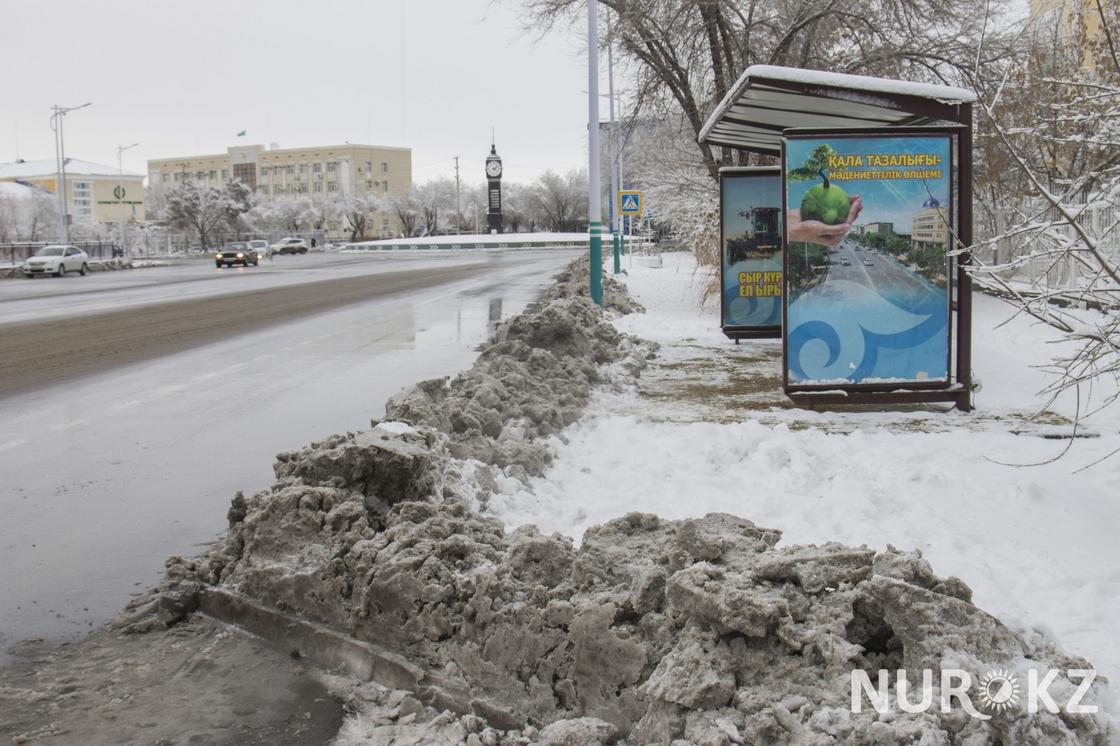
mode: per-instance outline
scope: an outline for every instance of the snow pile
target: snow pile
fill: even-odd
[[[590,297],[589,279],[589,263],[585,257],[573,262],[556,277],[556,284],[545,293],[544,302],[563,298]],[[624,284],[614,278],[604,270],[602,277],[603,297],[604,308],[624,314],[645,312],[645,308],[635,301]]]
[[[142,266],[159,266],[153,263],[141,264],[130,260],[120,259],[90,259],[87,265],[89,271],[110,271],[132,269]],[[22,261],[9,267],[0,267],[0,278],[23,278]]]
[[[203,588],[213,584],[404,656],[412,682],[395,692],[357,685],[350,705],[363,713],[344,729],[347,742],[517,744],[645,744],[816,743],[1106,744],[1108,725],[1102,716],[1070,713],[998,714],[986,721],[934,708],[925,713],[850,711],[851,677],[857,671],[961,667],[977,678],[995,667],[1012,671],[1088,668],[1087,662],[1062,655],[1043,636],[1022,637],[971,603],[970,588],[958,578],[939,578],[919,553],[824,542],[779,546],[782,533],[721,511],[674,521],[635,511],[586,529],[578,548],[570,537],[525,525],[510,532],[499,518],[475,510],[476,497],[503,484],[537,484],[549,458],[540,441],[567,432],[600,384],[632,381],[647,361],[650,348],[613,330],[602,311],[581,298],[559,298],[505,324],[472,369],[451,381],[423,382],[387,404],[388,421],[364,433],[340,435],[278,458],[274,487],[231,505],[229,534],[221,547],[197,561],[171,557],[159,595],[135,604],[120,624],[133,632],[176,623],[197,608]],[[1073,684],[1062,676],[1052,691],[1072,692]],[[1084,703],[1102,699],[1098,682]],[[676,500],[692,505],[694,496],[682,490]],[[576,503],[587,498],[575,493],[558,496]]]
[[[617,332],[605,319],[603,312],[586,298],[566,296],[552,292],[537,310],[519,315],[499,327],[492,342],[484,348],[474,366],[451,381],[438,379],[422,382],[391,398],[386,405],[386,418],[429,427],[448,435],[449,455],[461,459],[471,459],[499,467],[505,476],[522,478],[543,473],[550,457],[542,439],[560,432],[579,417],[590,398],[595,385],[607,382],[617,370],[625,380],[637,375],[654,348]],[[611,300],[618,307],[632,307],[623,288],[614,285]],[[566,288],[578,283],[580,272],[577,264],[562,273]],[[586,264],[582,273],[586,285]]]

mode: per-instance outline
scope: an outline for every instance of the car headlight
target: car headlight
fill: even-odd
[[[222,259],[223,257],[224,256],[220,253],[219,253],[217,254],[216,255],[216,259]]]
[[[236,254],[237,258],[244,258],[244,254],[240,252]]]

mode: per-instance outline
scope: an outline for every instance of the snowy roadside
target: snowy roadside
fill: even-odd
[[[91,259],[88,263],[89,271],[110,271],[169,266],[174,265],[173,261],[154,259]],[[23,278],[21,263],[0,266],[0,279]]]
[[[836,543],[863,522],[876,549],[907,528],[905,519],[871,530],[889,510],[928,522],[929,539],[949,535],[938,512],[906,508],[946,483],[906,483],[906,494],[860,503],[858,488],[897,489],[906,465],[863,452],[913,459],[918,474],[935,458],[895,446],[901,438],[919,439],[910,450],[938,451],[940,439],[998,430],[1001,417],[934,413],[814,415],[810,422],[788,407],[774,389],[775,344],[726,346],[691,305],[691,265],[671,255],[662,269],[631,275],[632,290],[652,305],[645,314],[622,288],[606,282],[607,307],[628,315],[614,320],[586,299],[586,267],[570,266],[537,306],[500,325],[471,368],[452,379],[422,380],[387,401],[385,421],[278,455],[271,488],[231,500],[228,536],[198,558],[170,557],[159,589],[137,596],[111,626],[69,654],[50,652],[0,680],[0,735],[12,718],[17,738],[89,730],[90,711],[145,717],[152,705],[130,706],[143,676],[98,705],[117,661],[151,672],[150,649],[187,642],[188,656],[227,678],[220,695],[284,675],[298,696],[342,701],[347,713],[334,744],[478,744],[540,746],[635,744],[829,743],[1112,744],[1114,737],[1102,715],[1042,712],[1030,719],[1001,715],[987,722],[956,712],[851,711],[849,694],[855,671],[964,667],[976,676],[998,664],[1018,674],[1085,666],[1055,651],[1047,634],[1014,633],[973,602],[969,584],[1001,568],[966,562],[963,582],[904,549],[879,551]],[[239,626],[273,646],[247,686],[237,663],[205,641],[223,639],[214,619]],[[63,701],[51,693],[75,680],[75,661],[94,661],[80,674],[82,697]],[[336,723],[337,709],[325,708],[315,723],[322,729]],[[660,338],[662,352],[618,328]],[[542,526],[516,527],[518,513],[532,513]],[[197,696],[174,684],[159,696]],[[223,716],[214,727],[256,726]],[[229,652],[252,655],[246,637]],[[1100,702],[1106,693],[1099,682],[1087,701]],[[134,721],[114,736],[148,726]],[[308,691],[304,676],[322,685]]]
[[[1080,470],[1120,447],[1120,412],[1113,406],[1083,424],[1096,437],[1076,440],[1066,457],[1053,460],[1070,442],[1039,437],[1051,431],[1068,431],[1075,402],[1065,398],[1051,407],[1052,413],[1026,426],[1021,419],[1042,407],[1046,375],[1037,369],[1055,353],[1054,334],[1018,317],[1002,326],[1012,309],[997,299],[977,295],[974,325],[974,366],[983,384],[973,413],[924,409],[901,412],[795,410],[780,392],[780,343],[767,341],[735,345],[720,333],[715,309],[697,307],[698,287],[703,281],[690,254],[665,254],[663,269],[630,265],[623,281],[648,311],[616,319],[617,329],[663,344],[661,354],[632,389],[598,392],[583,419],[549,443],[555,460],[549,472],[525,485],[508,479],[488,504],[511,528],[527,522],[580,539],[586,529],[631,511],[651,512],[672,520],[725,511],[784,532],[783,542],[865,544],[874,549],[920,549],[938,572],[959,576],[975,589],[975,603],[1028,637],[1054,634],[1068,653],[1086,656],[1105,677],[1120,679],[1120,643],[1112,633],[1120,612],[1120,553],[1115,542],[1116,495],[1120,495],[1120,457]],[[1115,713],[1119,688],[1112,686]]]

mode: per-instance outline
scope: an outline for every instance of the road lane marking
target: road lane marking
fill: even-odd
[[[0,452],[12,449],[25,444],[29,441],[22,439],[17,440],[9,441],[0,445]]]

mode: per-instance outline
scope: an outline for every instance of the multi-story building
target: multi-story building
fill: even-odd
[[[116,167],[68,158],[65,167],[65,195],[68,215],[74,220],[88,220],[111,223],[133,220],[141,221],[145,220],[143,175],[120,170]],[[0,164],[0,182],[17,182],[57,194],[58,177],[57,160],[19,161]]]
[[[1084,70],[1098,72],[1111,66],[1108,53],[1110,43],[1105,22],[1114,27],[1120,19],[1120,2],[1116,0],[1103,0],[1099,3],[1080,0],[1029,0],[1029,13],[1031,28],[1040,49],[1044,54],[1053,54],[1062,48],[1079,57],[1077,61]]]
[[[189,180],[218,187],[236,179],[261,195],[276,196],[282,195],[337,196],[373,194],[389,197],[406,195],[411,189],[411,149],[353,144],[297,148],[284,148],[250,145],[231,147],[224,154],[150,160],[148,164],[149,187],[158,191]],[[399,233],[399,225],[391,209],[370,213],[366,236],[391,236]],[[328,237],[343,237],[346,230],[345,220],[331,220],[326,226]]]
[[[894,236],[894,224],[891,222],[875,222],[856,227],[858,235],[880,234],[886,237]]]
[[[913,214],[912,220],[911,245],[917,249],[937,248],[944,250],[949,246],[949,234],[948,212],[936,199],[932,198],[926,200],[921,209]]]

